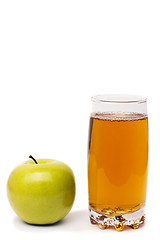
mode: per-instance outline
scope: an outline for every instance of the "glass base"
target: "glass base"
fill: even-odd
[[[110,215],[109,216],[101,214],[97,212],[91,208],[89,208],[89,214],[90,220],[92,224],[99,224],[97,225],[101,228],[99,229],[105,229],[111,227],[115,227],[116,230],[121,231],[125,226],[130,227],[134,229],[137,229],[140,225],[144,223],[145,220],[144,207],[143,207],[138,210],[133,212],[132,212],[116,216]]]

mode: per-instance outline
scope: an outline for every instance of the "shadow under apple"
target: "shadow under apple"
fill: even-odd
[[[23,231],[30,231],[34,232],[45,231],[68,231],[72,232],[77,231],[81,232],[82,231],[87,231],[91,225],[89,220],[88,211],[87,209],[83,209],[85,210],[72,211],[63,219],[53,224],[47,225],[35,225],[29,224],[20,219],[19,217],[15,216],[13,222],[14,225],[18,230]]]

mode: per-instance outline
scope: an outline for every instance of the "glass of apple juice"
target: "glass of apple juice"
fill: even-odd
[[[92,97],[92,111],[90,117],[89,144],[88,153],[88,184],[89,206],[89,213],[91,224],[98,224],[101,229],[105,229],[109,227],[113,227],[118,231],[122,230],[125,226],[135,229],[144,223],[145,217],[144,209],[146,197],[148,162],[148,127],[147,104],[147,99],[139,96],[129,95],[100,95]]]

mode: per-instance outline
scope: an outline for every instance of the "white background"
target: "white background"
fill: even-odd
[[[159,85],[160,71],[160,2],[155,0],[112,0],[108,1],[80,0],[37,0],[0,0],[0,7],[0,136],[0,151],[1,155],[0,180],[0,235],[6,238],[13,237],[17,239],[63,239],[67,237],[74,239],[97,239],[109,237],[123,239],[140,239],[158,235],[159,207],[160,200],[159,191],[160,156],[159,152],[160,144],[160,110],[160,89]],[[147,216],[146,224],[137,230],[127,230],[120,233],[111,229],[101,230],[90,224],[88,217],[87,172],[87,149],[89,116],[91,103],[89,98],[93,95],[105,93],[125,93],[142,95],[148,97],[149,131],[149,172],[146,210]],[[71,211],[65,219],[57,224],[45,227],[38,227],[25,224],[17,217],[11,208],[7,199],[6,188],[7,180],[10,173],[17,165],[28,159],[30,153],[36,158],[52,158],[63,161],[71,167],[75,174],[77,190],[75,202]]]

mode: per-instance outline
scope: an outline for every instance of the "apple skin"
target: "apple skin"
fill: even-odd
[[[31,224],[41,225],[52,224],[62,219],[68,214],[71,209],[74,202],[75,196],[75,180],[74,175],[72,171],[69,166],[62,162],[56,160],[46,159],[36,159],[38,163],[37,165],[33,160],[29,160],[18,166],[13,170],[9,177],[7,185],[7,193],[9,201],[13,209],[18,216],[24,221]]]

